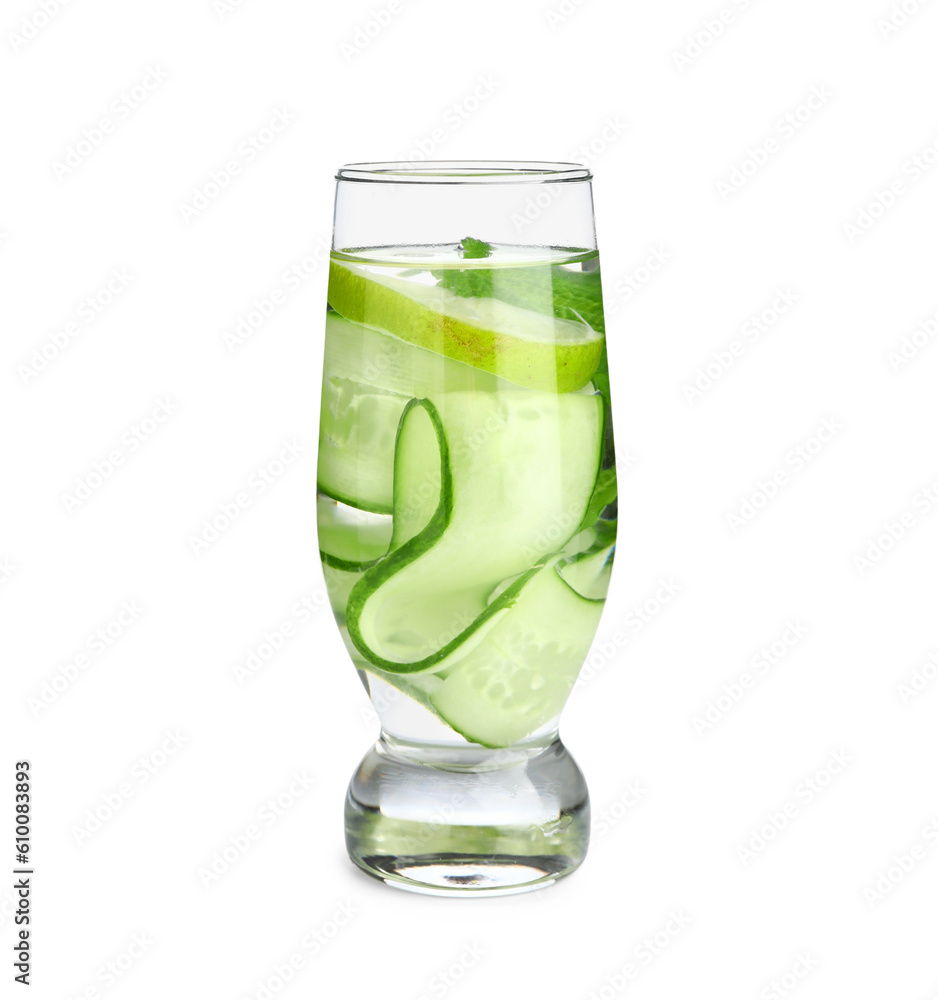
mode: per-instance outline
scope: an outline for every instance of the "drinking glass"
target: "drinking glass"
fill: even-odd
[[[607,590],[616,534],[616,481],[599,264],[594,229],[590,172],[579,164],[493,161],[350,164],[339,169],[329,281],[317,480],[319,545],[330,602],[345,644],[381,722],[380,736],[351,778],[344,815],[348,852],[357,866],[392,885],[438,894],[505,893],[538,888],[574,871],[586,855],[590,826],[589,796],[582,773],[558,737],[558,721],[597,630]]]

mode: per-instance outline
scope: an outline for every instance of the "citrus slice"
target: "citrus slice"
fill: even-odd
[[[393,335],[408,342],[528,388],[560,393],[574,392],[587,384],[599,365],[603,349],[603,336],[585,323],[556,317],[495,299],[459,296],[438,284],[423,284],[384,275],[356,263],[331,261],[328,298],[333,309],[347,319]]]

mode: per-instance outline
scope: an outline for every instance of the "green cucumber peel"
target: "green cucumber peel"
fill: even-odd
[[[599,597],[586,596],[563,575],[561,557],[551,558],[527,584],[515,610],[496,625],[467,656],[454,665],[441,685],[429,693],[431,707],[453,730],[472,743],[491,748],[510,746],[559,715],[586,657],[604,606],[606,555],[598,552],[591,560],[579,560],[580,584],[593,585]],[[557,621],[572,627],[567,639],[557,636]]]
[[[360,617],[365,603],[379,587],[433,546],[442,536],[450,522],[453,509],[453,494],[448,442],[438,410],[428,399],[413,399],[407,404],[401,418],[398,434],[411,410],[417,407],[424,409],[432,423],[440,453],[440,500],[427,525],[413,537],[379,561],[355,584],[349,596],[347,607],[347,627],[352,641],[369,662],[391,674],[423,672],[442,662],[454,650],[461,646],[482,626],[501,611],[511,607],[526,583],[540,567],[536,566],[520,577],[453,639],[431,655],[410,663],[387,660],[370,649],[360,629]]]
[[[405,453],[410,443],[401,439],[406,429],[414,434],[414,411],[419,408],[429,421],[439,462],[437,483],[438,499],[434,508],[425,510],[421,515],[419,529],[403,538],[392,540],[390,552],[365,570],[364,574],[352,589],[347,606],[347,624],[351,641],[367,661],[379,669],[391,674],[417,673],[449,666],[445,661],[467,655],[501,613],[513,606],[530,579],[543,569],[552,554],[562,549],[577,531],[598,473],[602,452],[604,411],[599,397],[576,397],[583,401],[574,403],[574,396],[561,401],[554,397],[556,407],[572,412],[564,415],[567,420],[581,423],[584,430],[594,423],[588,433],[592,444],[579,460],[581,478],[591,466],[588,480],[580,479],[580,486],[570,487],[577,509],[569,530],[545,544],[538,533],[529,560],[523,555],[529,550],[523,546],[514,555],[515,562],[524,558],[528,568],[518,565],[517,570],[504,573],[501,579],[511,579],[511,583],[478,613],[468,595],[466,601],[471,610],[466,616],[468,624],[428,654],[406,661],[381,655],[366,636],[362,626],[362,619],[369,601],[400,573],[432,550],[444,536],[451,524],[455,499],[450,446],[444,421],[436,405],[430,399],[415,399],[409,402],[401,418],[396,446],[396,461]],[[396,491],[405,489],[405,476],[395,470],[395,508],[400,509],[406,499]],[[466,497],[462,517],[462,530],[466,531],[467,510],[474,510]],[[454,424],[459,425],[459,414],[466,420],[466,412],[456,405]],[[560,411],[549,410],[547,419],[562,420]],[[376,612],[371,610],[368,627],[374,631]],[[392,600],[401,601],[400,591],[391,589]],[[514,404],[505,403],[511,413],[511,405],[526,407],[531,404],[526,402]],[[430,560],[431,573],[441,570]],[[586,398],[595,399],[594,407],[586,403]],[[462,457],[469,464],[480,459]],[[459,567],[454,565],[453,571],[458,579]]]

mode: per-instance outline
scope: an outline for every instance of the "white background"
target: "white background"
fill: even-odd
[[[377,35],[359,35],[376,3],[72,0],[49,18],[35,0],[7,0],[0,23],[2,388],[0,647],[3,661],[3,870],[13,869],[12,763],[29,757],[35,781],[34,990],[44,998],[259,997],[270,980],[278,996],[487,997],[843,997],[929,1000],[938,995],[935,930],[938,717],[935,500],[938,351],[926,322],[936,314],[938,10],[930,3],[887,31],[888,0],[730,0],[719,36],[720,0],[591,0],[564,8],[536,0],[403,1]],[[620,555],[590,674],[567,708],[562,734],[589,778],[598,826],[586,865],[571,879],[545,891],[501,899],[437,900],[395,891],[361,876],[345,858],[341,824],[344,786],[377,729],[327,610],[300,621],[296,601],[323,599],[312,515],[325,270],[316,265],[291,287],[283,276],[330,237],[334,170],[341,162],[408,157],[432,146],[435,157],[579,159],[593,166],[619,451],[633,462],[621,480]],[[291,442],[306,450],[203,553],[192,552],[199,527]],[[233,669],[286,621],[296,632],[243,684]],[[264,834],[207,886],[199,872],[254,823]],[[201,212],[181,210],[233,156],[242,170]],[[243,343],[230,351],[223,338],[277,289],[281,301]],[[763,672],[751,662],[794,621],[807,631]],[[126,602],[141,609],[103,651],[87,642]],[[3,983],[12,982],[11,890],[0,887]],[[236,154],[280,109],[291,122],[257,155]],[[754,339],[746,322],[769,308],[781,289],[796,302]],[[652,957],[642,944],[681,908],[689,922]],[[114,127],[66,171],[55,167],[106,116]],[[162,401],[174,411],[142,441],[133,431]],[[290,804],[270,827],[264,804],[282,794]],[[689,399],[686,390],[711,363],[716,379]],[[66,500],[88,476],[99,485],[77,506]],[[100,295],[116,269],[129,275],[118,296]],[[294,955],[303,963],[281,990],[275,977]],[[102,481],[91,474],[117,449],[121,463]],[[108,797],[120,807],[89,834],[89,810],[107,816]],[[654,250],[668,259],[654,274],[640,269]],[[663,580],[678,589],[665,605],[653,603]],[[314,954],[301,941],[317,929],[326,943]],[[902,184],[888,208],[874,207],[895,180]]]

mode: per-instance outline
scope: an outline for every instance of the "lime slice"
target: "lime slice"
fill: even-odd
[[[603,335],[584,323],[558,318],[495,299],[459,296],[435,283],[426,285],[378,274],[359,265],[331,261],[328,302],[342,316],[528,388],[561,393],[574,392],[587,384],[599,365],[603,348]]]

